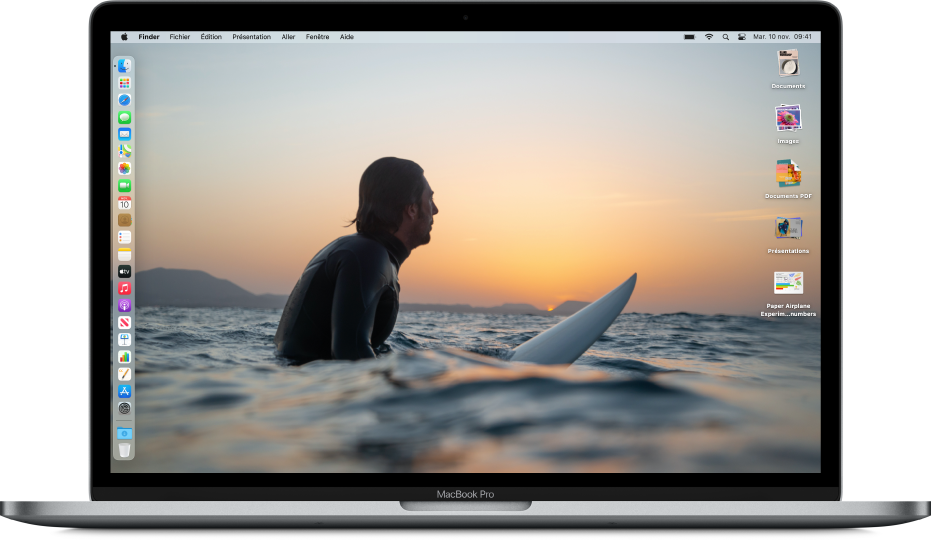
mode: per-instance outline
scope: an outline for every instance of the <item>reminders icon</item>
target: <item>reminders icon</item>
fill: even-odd
[[[131,128],[118,128],[118,140],[123,141],[131,141]]]
[[[118,261],[131,261],[131,248],[118,248]]]

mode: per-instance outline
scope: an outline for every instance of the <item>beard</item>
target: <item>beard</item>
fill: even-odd
[[[425,229],[426,229],[420,240],[420,245],[425,245],[429,243],[431,239],[430,233],[432,229],[432,224],[433,222],[432,217],[427,224]]]
[[[427,212],[421,209],[420,213],[423,217],[419,230],[423,232],[419,236],[418,245],[425,245],[429,243],[431,239],[430,233],[432,229],[433,221],[433,217],[431,212]]]

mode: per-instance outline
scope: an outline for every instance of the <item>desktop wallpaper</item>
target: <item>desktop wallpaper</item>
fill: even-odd
[[[131,461],[112,461],[114,472],[815,472],[820,471],[821,160],[819,44],[678,45],[670,44],[332,44],[114,44],[113,55],[133,56],[133,253],[136,453]],[[412,160],[422,166],[438,207],[429,244],[416,248],[399,269],[401,311],[386,353],[373,360],[289,363],[275,355],[273,339],[284,303],[311,257],[336,238],[354,232],[360,175],[373,161],[386,155]],[[611,291],[636,272],[638,282],[623,312],[598,341],[572,365],[548,366],[509,362],[513,349]],[[798,48],[800,76],[779,78],[775,51]],[[779,131],[777,106],[800,104],[803,130]],[[776,217],[802,218],[802,238],[776,238]],[[781,187],[773,173],[783,159],[802,170],[800,182]],[[777,273],[803,273],[803,293],[790,296],[780,287]],[[760,317],[786,304],[803,304],[810,317]],[[810,194],[810,198],[770,199],[765,195]],[[805,89],[774,89],[773,84],[801,84]]]

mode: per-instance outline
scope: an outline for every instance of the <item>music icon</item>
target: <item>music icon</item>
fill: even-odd
[[[131,294],[131,282],[119,282],[118,287],[118,294],[122,295],[126,295]]]

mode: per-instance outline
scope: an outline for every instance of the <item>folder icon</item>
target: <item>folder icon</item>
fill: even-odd
[[[131,248],[118,248],[118,261],[131,261]]]

